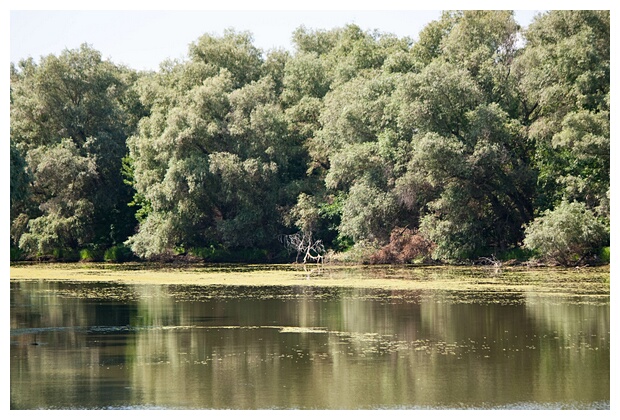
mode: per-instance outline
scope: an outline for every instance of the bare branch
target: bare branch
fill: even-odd
[[[321,240],[313,240],[312,233],[300,232],[289,235],[280,235],[280,242],[291,252],[297,252],[295,263],[299,262],[300,255],[303,255],[303,263],[305,264],[310,261],[318,263],[323,263],[323,255],[325,252],[325,248]]]

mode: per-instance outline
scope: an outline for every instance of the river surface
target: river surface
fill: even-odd
[[[610,307],[609,294],[537,292],[534,288],[497,293],[424,287],[391,288],[304,284],[279,285],[173,284],[146,282],[12,279],[10,285],[10,405],[12,409],[610,409]]]

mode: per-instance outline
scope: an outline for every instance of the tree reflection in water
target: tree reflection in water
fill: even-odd
[[[551,407],[558,408],[609,408],[610,390],[609,297],[581,298],[522,293],[493,294],[493,298],[474,293],[424,290],[392,290],[303,286],[279,287],[235,287],[188,285],[131,285],[114,283],[44,282],[11,282],[11,408],[84,408],[131,407],[243,409],[293,408],[326,409]],[[34,335],[40,346],[31,346]]]

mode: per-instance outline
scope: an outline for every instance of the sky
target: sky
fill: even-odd
[[[188,45],[207,32],[221,36],[227,27],[240,31],[250,31],[254,37],[254,45],[265,51],[280,47],[291,50],[291,35],[296,28],[302,25],[314,29],[326,29],[342,26],[348,23],[356,23],[364,29],[376,29],[394,33],[400,37],[416,35],[424,25],[440,16],[440,11],[383,11],[379,12],[359,11],[355,12],[341,11],[324,12],[318,11],[262,11],[11,11],[11,63],[30,55],[34,58],[51,53],[57,54],[65,48],[75,48],[84,42],[89,43],[105,57],[118,64],[125,64],[137,70],[156,70],[165,58],[182,58],[187,53]]]
[[[255,46],[265,51],[275,48],[292,50],[291,39],[294,30],[303,25],[309,29],[330,29],[351,23],[356,24],[364,30],[376,30],[402,37],[408,36],[415,40],[423,27],[430,22],[440,18],[441,10],[412,10],[409,2],[386,0],[379,2],[354,2],[355,10],[346,10],[344,2],[316,0],[312,2],[312,10],[292,10],[290,3],[275,2],[242,2],[228,0],[225,4],[227,8],[236,10],[205,10],[203,1],[193,10],[118,10],[132,2],[106,2],[106,8],[117,6],[116,10],[73,10],[69,1],[68,10],[40,10],[29,8],[27,4],[36,2],[17,2],[10,8],[10,62],[16,63],[22,59],[31,57],[38,61],[40,57],[50,54],[58,55],[65,49],[76,49],[84,42],[99,51],[104,58],[137,70],[157,70],[165,59],[184,59],[190,44],[206,33],[221,36],[226,28],[252,32]],[[535,15],[543,10],[519,10],[514,12],[516,20],[523,26],[527,26]],[[371,6],[380,7],[384,10],[371,10]],[[431,6],[442,6],[440,2],[433,2]],[[529,2],[534,6],[541,2]],[[527,1],[516,4],[528,5]],[[55,6],[63,2],[53,2]],[[187,3],[181,0],[179,5]],[[85,6],[80,2],[76,6]],[[460,6],[469,4],[461,2]]]

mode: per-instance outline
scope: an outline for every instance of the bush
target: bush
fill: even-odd
[[[371,241],[369,240],[360,240],[354,244],[351,248],[343,252],[330,255],[331,261],[345,263],[354,263],[356,264],[361,263],[365,264],[370,262],[372,255],[379,251],[380,246],[376,240]]]
[[[79,251],[80,261],[88,262],[101,261],[102,259],[102,253],[98,250],[93,249],[89,248],[86,248]]]
[[[189,250],[189,255],[200,258],[207,262],[226,262],[230,257],[229,253],[225,249],[216,247],[212,245],[207,247],[199,247],[193,248]]]
[[[579,265],[586,258],[592,256],[608,241],[609,235],[607,229],[583,203],[575,202],[569,203],[565,201],[552,211],[548,210],[540,217],[533,220],[525,229],[524,248],[537,252],[545,260],[567,266]]]
[[[508,261],[515,260],[523,262],[528,260],[532,258],[536,255],[534,251],[529,249],[519,248],[513,248],[499,254],[497,258],[501,261]]]
[[[131,261],[134,257],[134,255],[130,248],[123,245],[116,245],[106,250],[104,254],[104,260],[107,262],[124,262]]]
[[[19,247],[11,246],[10,249],[10,261],[18,261],[23,259],[24,257],[24,253]]]
[[[197,247],[191,248],[188,252],[189,255],[197,257],[202,259],[205,260],[209,259],[213,254],[215,250],[215,249],[214,245],[210,247]]]
[[[197,247],[189,249],[189,254],[196,257],[200,258],[206,262],[212,262],[216,263],[225,262],[230,262],[231,258],[231,255],[229,251],[223,248],[212,245],[208,247]]]
[[[65,248],[54,248],[52,251],[52,255],[53,259],[57,261],[70,262],[75,262],[79,261],[80,257],[79,252],[76,250]]]
[[[389,243],[370,256],[370,264],[403,264],[410,263],[419,258],[428,258],[432,251],[433,247],[431,243],[416,232],[406,228],[396,228],[392,230]]]
[[[239,249],[232,252],[232,262],[253,263],[263,263],[268,261],[269,252],[264,249]]]
[[[599,257],[602,263],[607,264],[611,263],[610,262],[610,247],[608,246],[604,247],[602,247],[599,253]]]

